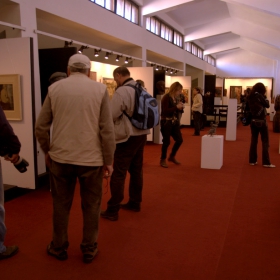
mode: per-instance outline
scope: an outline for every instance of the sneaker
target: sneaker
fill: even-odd
[[[55,249],[53,246],[53,242],[51,242],[47,247],[47,251],[48,255],[52,256],[59,260],[64,261],[62,260],[67,260],[68,258],[68,254],[66,249]]]
[[[113,213],[113,212],[111,213],[106,210],[105,211],[101,211],[100,216],[105,219],[107,219],[111,221],[117,221],[118,219],[118,213]]]
[[[264,167],[269,168],[275,168],[276,166],[272,164],[268,165],[263,165]]]
[[[138,203],[129,202],[125,204],[120,204],[120,208],[125,209],[123,210],[128,210],[136,212],[140,212],[140,204]]]
[[[165,168],[168,168],[168,166],[165,159],[161,159],[160,161],[160,165]]]
[[[86,248],[82,249],[83,257],[83,262],[86,263],[91,263],[96,256],[98,252],[98,248],[96,247],[94,248]]]
[[[9,258],[13,256],[17,253],[19,248],[17,247],[19,246],[15,246],[14,244],[14,246],[10,246],[6,247],[6,251],[1,253],[0,254],[0,260]]]
[[[178,165],[181,164],[180,162],[175,159],[175,157],[171,156],[168,158],[168,161],[173,162],[173,163]]]
[[[257,162],[253,163],[251,163],[249,164],[253,166],[258,164],[257,163]]]

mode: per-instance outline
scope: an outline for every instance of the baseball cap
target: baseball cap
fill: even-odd
[[[86,55],[80,54],[76,54],[70,57],[68,62],[68,66],[70,66],[81,69],[89,69],[91,68],[91,64],[90,60]]]

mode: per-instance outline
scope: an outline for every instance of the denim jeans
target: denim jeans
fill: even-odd
[[[83,166],[68,164],[64,164],[53,161],[52,160],[50,170],[50,180],[51,192],[53,200],[53,245],[55,249],[67,249],[69,245],[68,238],[68,226],[70,210],[72,205],[77,179],[79,180],[80,188],[81,206],[83,214],[83,235],[81,247],[86,248],[92,248],[96,247],[96,242],[98,234],[99,225],[100,207],[102,196],[103,167],[99,166]]]
[[[143,159],[144,147],[146,143],[147,135],[132,136],[125,142],[117,144],[114,156],[114,164],[113,166],[114,170],[110,181],[110,185],[111,197],[107,204],[107,211],[112,213],[116,213],[119,211],[120,205],[124,197],[124,188],[127,171],[130,173],[129,192],[129,201],[136,204],[140,204],[142,201],[143,175]]]
[[[6,251],[6,247],[4,245],[4,241],[6,233],[5,218],[4,200],[4,189],[2,175],[1,159],[0,161],[0,253],[2,253]]]
[[[166,159],[167,155],[167,150],[170,144],[170,137],[172,136],[175,142],[172,148],[172,150],[170,156],[175,156],[177,152],[183,141],[182,134],[181,135],[180,125],[178,121],[171,122],[173,121],[171,120],[161,120],[160,124],[161,126],[161,131],[163,139],[163,142],[161,154],[161,159]]]
[[[250,127],[251,125],[251,142],[249,154],[249,163],[253,163],[257,162],[257,151],[258,137],[259,133],[261,135],[262,147],[262,164],[265,165],[269,165],[271,164],[269,154],[269,138],[268,127],[266,121],[263,121],[263,123],[256,123],[252,120]]]

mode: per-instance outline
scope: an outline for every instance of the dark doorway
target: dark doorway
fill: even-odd
[[[55,72],[63,72],[67,73],[67,67],[69,58],[73,55],[77,53],[77,48],[75,47],[70,47],[66,48],[62,48],[44,49],[40,49],[39,52],[39,61],[40,75],[41,93],[41,97],[42,105],[44,101],[48,91],[49,81],[50,76]]]
[[[159,71],[154,71],[154,97],[156,97],[156,95],[161,95],[165,93],[165,71],[163,70],[157,70]]]

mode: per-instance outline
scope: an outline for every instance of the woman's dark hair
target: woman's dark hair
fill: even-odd
[[[202,92],[201,93],[201,88],[199,87],[194,87],[194,88],[197,92],[201,94]]]
[[[265,95],[266,91],[266,86],[265,88],[264,84],[259,82],[260,83],[256,83],[253,87],[250,93],[255,94],[253,93],[258,92],[260,94]]]

